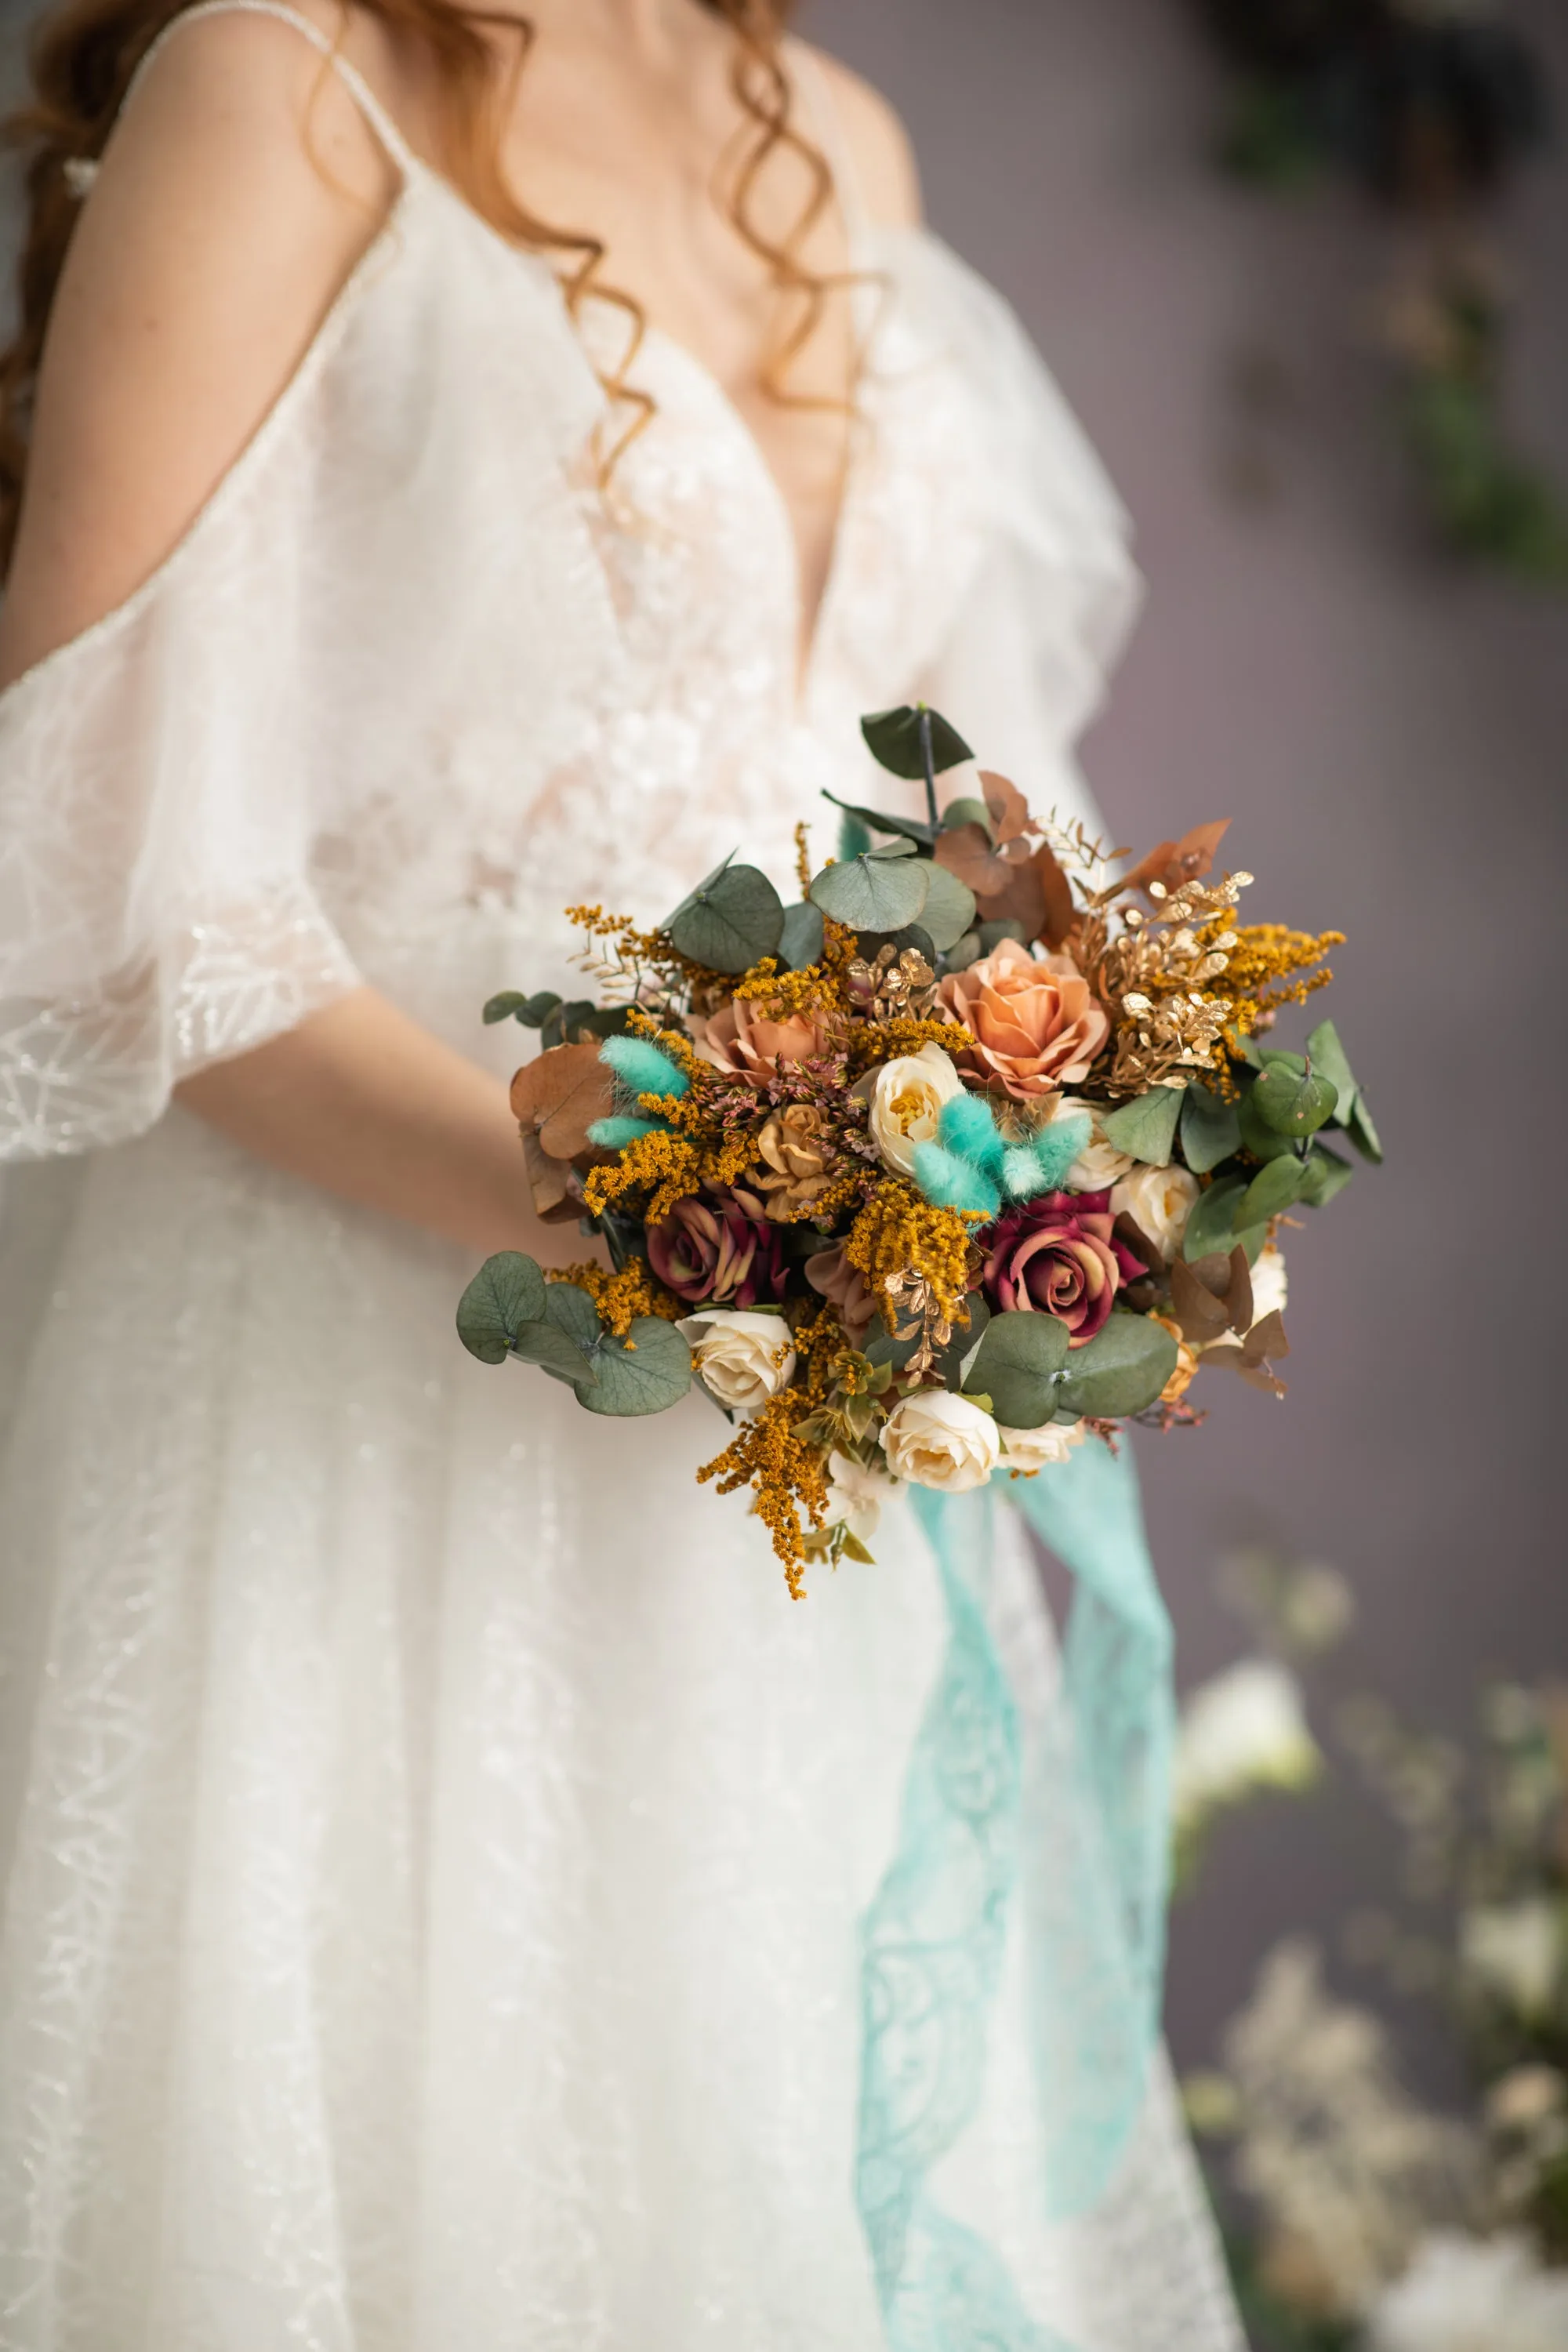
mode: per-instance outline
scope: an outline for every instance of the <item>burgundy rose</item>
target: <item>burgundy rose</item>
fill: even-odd
[[[722,1304],[742,1309],[783,1299],[786,1273],[781,1229],[767,1220],[763,1202],[754,1192],[705,1185],[701,1193],[679,1202],[668,1216],[647,1230],[647,1255],[655,1275],[680,1298],[689,1304]]]
[[[989,1302],[997,1311],[1038,1311],[1054,1315],[1068,1326],[1072,1347],[1083,1345],[1104,1327],[1119,1286],[1145,1274],[1143,1265],[1113,1235],[1109,1191],[1077,1194],[1057,1192],[1042,1195],[1001,1218],[990,1230],[983,1285]]]

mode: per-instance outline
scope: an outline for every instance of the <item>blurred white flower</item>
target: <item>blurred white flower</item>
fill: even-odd
[[[882,1502],[893,1484],[885,1470],[869,1468],[836,1449],[828,1456],[828,1526],[842,1524],[859,1541],[867,1543],[878,1529]]]
[[[1065,1462],[1072,1451],[1085,1441],[1087,1432],[1082,1420],[1072,1423],[1052,1423],[1029,1431],[997,1425],[1003,1450],[1002,1467],[1029,1473]]]
[[[1321,1753],[1307,1725],[1300,1687],[1286,1668],[1264,1659],[1241,1663],[1193,1691],[1183,1706],[1174,1768],[1174,1801],[1177,1824],[1191,1829],[1216,1808],[1233,1803],[1258,1788],[1298,1789],[1310,1783],[1321,1767]]]
[[[1090,1139],[1068,1170],[1065,1181],[1067,1189],[1076,1192],[1093,1192],[1110,1188],[1135,1165],[1133,1156],[1118,1149],[1106,1139],[1099,1127],[1102,1108],[1065,1093],[1058,1098],[1046,1123],[1047,1127],[1087,1117],[1091,1120]]]
[[[1196,1177],[1174,1163],[1163,1169],[1142,1163],[1113,1187],[1110,1205],[1113,1213],[1128,1213],[1165,1260],[1175,1255],[1189,1217],[1201,1192]]]
[[[883,1427],[880,1440],[893,1475],[917,1485],[942,1492],[965,1492],[986,1483],[1001,1457],[998,1427],[990,1414],[963,1397],[938,1390],[916,1390],[897,1406]]]
[[[914,1149],[919,1143],[937,1140],[942,1107],[965,1090],[952,1056],[935,1042],[928,1042],[917,1055],[894,1058],[878,1069],[870,1096],[868,1123],[871,1137],[888,1165],[905,1175],[912,1171]]]
[[[740,1310],[705,1309],[679,1320],[677,1327],[691,1346],[693,1368],[701,1383],[722,1406],[738,1412],[755,1412],[792,1380],[796,1360],[789,1328],[781,1317]]]
[[[1288,1276],[1283,1253],[1274,1242],[1268,1242],[1263,1246],[1251,1271],[1251,1283],[1254,1327],[1274,1310],[1283,1315],[1288,1301]]]
[[[1373,2352],[1562,2352],[1568,2344],[1568,2276],[1543,2270],[1528,2241],[1512,2236],[1488,2242],[1444,2232],[1424,2240],[1405,2274],[1375,2299],[1367,2315],[1368,2341]]]
[[[1466,1912],[1460,1925],[1460,1961],[1468,1975],[1525,2020],[1539,2018],[1549,2010],[1563,1962],[1563,1926],[1556,1902],[1539,1895],[1505,1906],[1478,1907]]]

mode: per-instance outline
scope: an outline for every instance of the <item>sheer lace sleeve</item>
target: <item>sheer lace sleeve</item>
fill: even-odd
[[[254,1047],[355,985],[358,974],[308,881],[314,761],[300,675],[300,589],[309,500],[294,476],[310,464],[308,442],[277,412],[174,555],[129,603],[31,670],[0,699],[0,1157],[34,1158],[114,1142],[151,1126],[179,1079],[208,1063]]]
[[[968,377],[986,436],[991,514],[979,568],[925,688],[931,702],[958,715],[986,763],[1015,776],[1041,813],[1054,802],[1064,817],[1098,821],[1070,748],[1097,709],[1140,604],[1141,583],[1130,554],[1128,519],[1097,457],[1007,303],[939,242],[927,238],[914,258],[926,307],[942,323],[949,351]]]

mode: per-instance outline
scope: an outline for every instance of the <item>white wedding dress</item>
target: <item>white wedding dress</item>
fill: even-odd
[[[1069,2221],[1038,2194],[1026,2018],[1004,1989],[987,2040],[953,2029],[976,2078],[974,2126],[935,2169],[945,2207],[1005,2263],[1026,2320],[990,2321],[949,2277],[942,2307],[885,2318],[855,2202],[861,1921],[895,1843],[902,1780],[944,1638],[932,1559],[911,1522],[890,1514],[875,1566],[820,1575],[795,1606],[755,1522],[692,1482],[723,1425],[699,1399],[656,1421],[605,1423],[535,1373],[471,1361],[453,1334],[465,1255],[269,1171],[169,1102],[182,1075],[269,1038],[363,980],[503,1075],[529,1041],[479,1023],[493,990],[563,983],[571,900],[658,918],[731,845],[788,879],[799,818],[826,854],[837,821],[818,793],[887,793],[858,745],[859,713],[926,692],[1042,805],[1081,806],[1068,745],[1098,694],[1132,599],[1121,514],[1005,306],[929,234],[855,231],[877,319],[860,432],[827,597],[801,683],[795,542],[781,497],[740,416],[695,358],[653,332],[637,367],[658,410],[602,501],[584,463],[602,394],[548,266],[505,245],[416,158],[345,70],[404,174],[401,197],[272,413],[174,553],[131,599],[0,698],[0,1127],[6,1176],[5,1331],[16,1408],[0,1491],[0,2347],[5,2352],[1233,2352],[1239,2343],[1205,2210],[1163,2069],[1105,2193]],[[999,1554],[1001,1613],[1048,1710],[1049,1642],[1025,1544]]]

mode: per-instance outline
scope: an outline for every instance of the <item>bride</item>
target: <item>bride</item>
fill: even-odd
[[[1229,2352],[1240,2342],[1152,2030],[1129,2077],[1109,2037],[1108,1951],[1157,1986],[1158,1923],[1083,1902],[1089,1817],[1028,1554],[1006,1511],[973,1588],[890,1508],[870,1568],[845,1568],[792,1606],[754,1523],[691,1483],[717,1437],[700,1400],[655,1423],[589,1421],[560,1388],[471,1362],[451,1330],[457,1294],[487,1251],[580,1256],[579,1236],[534,1224],[505,1090],[522,1037],[479,1025],[490,992],[564,979],[574,899],[658,919],[729,846],[786,876],[797,823],[886,787],[858,748],[860,712],[928,694],[1044,807],[1087,811],[1069,752],[1122,634],[1132,590],[1115,499],[1003,304],[921,226],[903,136],[872,91],[784,34],[776,0],[552,0],[468,12],[455,0],[77,0],[38,35],[20,324],[0,370],[0,513],[12,546],[0,646],[0,1140],[7,1178],[5,1327],[16,1402],[1,1486],[0,2341],[8,2352]],[[987,1684],[955,1594],[983,1594]]]

